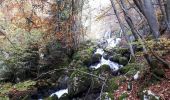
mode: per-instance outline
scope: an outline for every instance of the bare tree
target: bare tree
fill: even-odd
[[[159,31],[159,27],[158,23],[154,9],[153,5],[152,4],[151,0],[133,0],[136,5],[138,8],[146,18],[149,25],[152,33],[155,39],[157,40],[158,39],[160,35]]]
[[[168,30],[170,30],[170,0],[166,0],[166,2],[164,2],[165,4],[166,17],[167,17]]]
[[[131,44],[127,35],[125,31],[125,29],[123,23],[122,23],[120,18],[116,9],[115,2],[114,4],[113,0],[110,0],[111,4],[116,16],[118,21],[123,34],[123,35],[125,38],[129,46],[130,50],[132,56],[135,57],[133,47],[132,49],[132,44]]]

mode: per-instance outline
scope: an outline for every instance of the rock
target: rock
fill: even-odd
[[[77,61],[80,60],[82,61],[84,65],[89,66],[91,65],[92,61],[92,57],[94,50],[93,48],[89,48],[87,49],[86,49],[79,51],[74,54],[73,59]]]
[[[109,58],[109,54],[105,53],[104,52],[103,57],[104,59],[108,60]]]
[[[100,65],[102,66],[98,69],[100,73],[111,73],[111,70],[109,65],[103,64],[105,65]]]
[[[84,67],[77,69],[81,71],[75,71],[77,70],[73,71],[73,72],[70,77],[69,83],[68,86],[68,92],[69,96],[74,97],[72,96],[80,95],[89,89],[89,87],[91,84],[91,78],[89,77],[90,76],[81,72],[87,72],[89,71],[85,68]]]
[[[82,99],[83,100],[96,100],[100,95],[100,93],[91,93],[87,95],[83,98]],[[76,99],[76,100],[80,100],[80,99]]]
[[[143,72],[142,70],[146,68],[145,67],[144,64],[140,63],[141,64],[137,63],[129,63],[129,64],[121,68],[120,69],[120,73],[122,74],[126,74],[126,76],[133,77],[138,71],[142,71]]]
[[[52,97],[47,98],[47,100],[59,100],[58,96],[57,95],[53,95]]]
[[[99,63],[101,59],[102,55],[100,54],[94,54],[92,57],[92,64]]]
[[[120,54],[116,54],[112,56],[108,59],[113,62],[119,63],[119,58],[122,56]]]
[[[156,67],[153,71],[153,73],[159,77],[163,78],[165,75],[165,71],[162,69],[156,69]]]
[[[119,64],[123,65],[124,67],[127,63],[128,65],[128,59],[125,57],[120,57],[119,60]]]

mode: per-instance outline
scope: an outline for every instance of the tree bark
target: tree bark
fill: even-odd
[[[110,0],[111,4],[116,16],[119,23],[121,29],[124,37],[125,37],[125,39],[127,42],[129,46],[130,51],[132,56],[135,57],[133,48],[126,33],[123,25],[120,18],[116,9],[115,4],[113,1],[114,0]]]
[[[143,50],[144,56],[148,63],[152,68],[153,64],[152,66],[152,60],[150,56],[149,57],[148,52],[145,45],[144,40],[142,36],[140,38],[140,35],[138,31],[136,30],[131,18],[130,17],[128,13],[127,7],[125,3],[127,1],[123,0],[120,0],[121,4],[120,2],[120,5],[123,11],[125,18],[125,19],[131,30],[133,34],[135,34],[138,38],[138,40],[142,46]]]
[[[156,16],[153,5],[152,4],[151,0],[142,0],[144,1],[140,0],[133,0],[136,5],[138,8],[140,10],[147,20],[148,23],[150,27],[150,29],[155,39],[158,40],[158,39],[160,35],[158,22]]]
[[[170,32],[170,0],[166,0],[165,7],[166,15],[167,19],[168,29]]]

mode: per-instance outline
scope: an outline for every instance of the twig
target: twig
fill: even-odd
[[[102,88],[100,94],[100,100],[102,100],[103,91],[105,84],[106,86],[107,79],[108,78],[106,78],[102,86]]]
[[[54,71],[64,70],[77,71],[82,73],[85,74],[92,76],[96,78],[98,78],[104,81],[104,79],[103,78],[93,74],[79,70],[75,69],[71,69],[63,68],[58,68],[60,69],[56,69],[46,72],[47,73],[43,73],[33,80],[36,80],[47,74],[50,74],[56,72]]]

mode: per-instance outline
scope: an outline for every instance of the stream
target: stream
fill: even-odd
[[[116,72],[122,67],[124,66],[118,64],[118,63],[113,62],[108,59],[104,58],[104,56],[106,53],[105,54],[104,48],[108,48],[113,48],[117,46],[121,40],[120,38],[115,38],[117,39],[112,38],[108,38],[110,39],[107,39],[98,43],[100,46],[98,46],[98,47],[94,53],[94,55],[97,54],[103,55],[102,56],[100,60],[100,62],[90,66],[90,68],[95,70],[99,68],[103,65],[107,65],[111,67],[109,68],[113,71],[111,72]],[[51,97],[55,95],[56,96],[59,98],[63,95],[66,94],[68,94],[68,88],[64,89],[62,89],[55,92],[50,95]],[[103,48],[101,47],[105,47]]]

